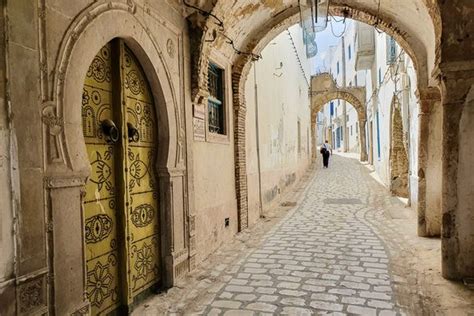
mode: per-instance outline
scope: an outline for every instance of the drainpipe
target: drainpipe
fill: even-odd
[[[343,137],[343,152],[347,152],[348,150],[347,119],[347,107],[346,101],[343,100],[342,107],[343,116],[342,125],[343,125],[342,130],[341,136]],[[346,86],[346,64],[345,43],[345,36],[342,36],[342,76],[343,74],[342,87],[345,88]]]
[[[257,76],[257,72],[256,70],[257,66],[257,62],[255,62],[254,65],[254,87],[255,109],[255,113],[256,135],[256,149],[257,155],[258,173],[259,195],[259,212],[260,218],[263,214],[262,189],[261,172],[261,161],[260,152],[259,129],[259,124],[258,101],[258,93]]]

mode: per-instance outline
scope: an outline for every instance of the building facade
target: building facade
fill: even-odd
[[[368,157],[382,183],[392,190],[394,194],[408,198],[412,201],[417,201],[417,166],[418,156],[418,112],[419,104],[415,93],[416,75],[412,61],[392,37],[365,24],[354,21],[346,21],[346,27],[336,46],[331,47],[323,64],[330,65],[328,70],[338,87],[365,87],[365,95],[364,104],[367,117],[367,147]],[[321,143],[326,139],[330,140],[335,151],[360,152],[359,122],[357,110],[345,100],[335,99],[327,103],[321,111],[323,126],[317,142]]]

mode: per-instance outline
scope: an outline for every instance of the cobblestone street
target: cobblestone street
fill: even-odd
[[[424,285],[423,277],[428,279],[448,290],[452,287],[466,297],[460,299],[465,305],[454,302],[453,306],[471,310],[472,295],[457,285],[451,285],[446,281],[437,281],[441,276],[421,277],[413,269],[421,269],[414,253],[419,246],[424,251],[435,253],[440,242],[436,240],[424,240],[410,244],[409,232],[415,236],[415,225],[410,209],[406,208],[371,177],[367,168],[355,160],[335,155],[331,160],[329,169],[317,169],[300,195],[297,206],[280,217],[273,218],[272,227],[259,234],[258,230],[241,235],[233,245],[223,247],[214,257],[195,273],[194,278],[186,281],[182,288],[173,289],[146,302],[135,311],[136,315],[181,314],[230,315],[260,315],[265,313],[296,315],[325,314],[339,315],[348,314],[371,315],[430,314],[423,306],[429,298],[429,290],[419,291]],[[401,224],[408,231],[405,235],[396,228]],[[437,264],[425,270],[436,271]],[[436,303],[431,302],[431,308],[436,309]]]

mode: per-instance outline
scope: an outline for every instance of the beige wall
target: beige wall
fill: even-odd
[[[301,69],[301,65],[308,80],[310,75],[309,62],[306,57],[300,27],[296,25],[289,29],[290,33],[299,55],[302,65],[298,61],[289,35],[286,30],[272,40],[262,52],[263,59],[253,64],[246,85],[246,95],[247,117],[246,123],[247,139],[247,167],[249,202],[249,215],[252,223],[258,218],[260,201],[257,148],[257,141],[259,142],[261,183],[261,196],[264,211],[280,200],[281,196],[287,188],[295,183],[307,169],[310,162],[310,116],[308,90],[308,84]],[[256,127],[256,106],[258,106],[258,141]],[[298,153],[298,121],[300,126],[300,150]]]
[[[235,183],[234,158],[234,136],[233,132],[234,122],[232,106],[231,75],[231,67],[224,56],[215,54],[209,59],[224,70],[225,81],[224,88],[225,97],[226,135],[218,135],[209,132],[206,126],[206,141],[195,141],[193,146],[194,162],[194,173],[195,205],[197,218],[196,229],[198,261],[203,260],[224,242],[229,240],[237,233],[238,223]],[[225,218],[229,218],[229,226],[225,227]]]

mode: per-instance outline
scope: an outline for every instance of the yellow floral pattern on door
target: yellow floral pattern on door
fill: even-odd
[[[158,199],[156,177],[154,173],[157,148],[157,137],[156,114],[151,91],[143,71],[136,58],[122,41],[114,40],[102,48],[92,61],[84,83],[82,102],[82,119],[84,136],[91,168],[91,173],[86,184],[86,192],[84,202],[84,236],[86,247],[86,270],[87,274],[86,293],[91,304],[92,314],[105,314],[125,305],[132,303],[135,296],[159,282],[160,278],[160,250]],[[111,141],[105,134],[101,123],[106,120],[114,121],[120,136],[117,142]],[[137,131],[135,137],[128,137],[131,128]]]
[[[126,107],[126,122],[138,130],[139,137],[137,141],[130,139],[127,148],[127,168],[124,172],[129,204],[128,215],[128,236],[130,253],[128,258],[130,267],[129,284],[129,291],[134,296],[155,283],[160,276],[159,239],[159,218],[157,198],[157,184],[154,171],[156,156],[156,115],[151,91],[143,71],[133,53],[124,44],[122,57],[122,80],[124,84],[123,97]]]

